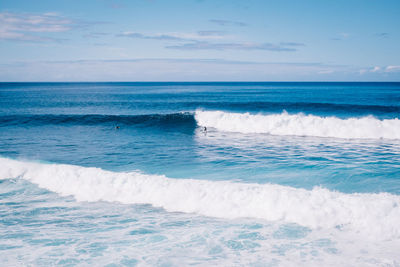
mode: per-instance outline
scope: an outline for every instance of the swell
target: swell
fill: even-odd
[[[19,161],[4,158],[0,158],[0,179],[21,178],[36,184],[40,187],[57,193],[63,196],[72,196],[79,201],[102,201],[117,202],[127,204],[149,204],[173,212],[197,213],[202,215],[223,218],[234,218],[247,217],[264,219],[270,221],[279,221],[297,224],[314,229],[335,229],[339,231],[349,231],[364,235],[369,238],[378,239],[400,238],[400,196],[385,193],[373,194],[360,193],[348,194],[332,191],[322,188],[316,188],[308,190],[273,184],[249,184],[226,181],[215,181],[184,179],[173,179],[157,175],[147,175],[140,172],[113,172],[100,169],[58,164],[47,164]]]
[[[78,114],[66,115],[62,114],[58,115],[49,114],[29,115],[8,115],[0,116],[0,127],[11,126],[30,126],[53,125],[142,125],[146,126],[163,125],[186,125],[195,127],[195,121],[193,115],[189,113],[174,113],[170,114],[161,114],[139,115],[99,115],[95,114],[83,115]]]
[[[398,118],[381,120],[371,116],[358,118],[355,117],[346,119],[342,119],[335,117],[324,117],[312,115],[305,115],[301,113],[295,114],[289,114],[285,112],[279,114],[263,115],[259,114],[255,115],[247,113],[234,113],[218,111],[196,111],[195,116],[198,125],[202,126],[211,127],[220,131],[230,132],[251,133],[262,133],[274,135],[288,135],[307,136],[328,137],[352,139],[379,139],[383,138],[390,139],[400,139],[400,121]]]

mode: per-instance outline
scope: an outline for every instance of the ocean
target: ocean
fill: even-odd
[[[400,266],[400,83],[376,83],[194,82],[136,82],[132,83],[0,83],[0,266],[260,266]]]

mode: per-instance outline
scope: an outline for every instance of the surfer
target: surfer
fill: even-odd
[[[204,127],[203,130],[204,133],[207,133],[207,127]]]
[[[120,126],[116,126],[115,129],[120,129]]]

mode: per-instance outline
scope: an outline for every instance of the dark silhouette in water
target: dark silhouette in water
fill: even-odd
[[[120,129],[120,126],[116,126],[115,129]]]

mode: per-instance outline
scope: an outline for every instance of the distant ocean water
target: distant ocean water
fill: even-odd
[[[400,266],[400,83],[0,83],[0,266],[97,265],[102,266],[281,266]]]

